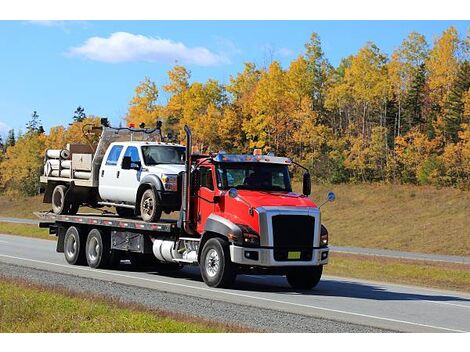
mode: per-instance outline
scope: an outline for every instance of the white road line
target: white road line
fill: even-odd
[[[445,302],[435,301],[425,300],[424,302],[432,303],[437,304],[448,305],[460,307],[470,309],[470,306],[468,305],[457,304],[455,303]]]
[[[68,265],[59,264],[43,261],[0,254],[0,257],[3,257],[45,264],[61,267],[65,267],[69,269],[74,269],[84,271],[93,271],[112,276],[123,277],[136,280],[140,280],[175,286],[211,292],[220,293],[233,296],[248,298],[256,300],[308,308],[356,316],[392,322],[430,328],[447,331],[464,333],[470,331],[466,331],[455,329],[413,322],[389,318],[370,315],[327,308],[278,300],[231,292],[219,289],[213,289],[204,287],[200,287],[177,283],[174,283],[161,280],[151,279],[138,277],[110,272],[102,270],[96,269],[75,267]]]

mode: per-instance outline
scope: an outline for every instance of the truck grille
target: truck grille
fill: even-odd
[[[301,215],[276,215],[272,217],[272,223],[274,246],[274,259],[277,261],[286,261],[291,260],[310,261],[312,258],[312,253],[315,223],[315,218],[311,216]],[[300,258],[290,259],[288,253],[295,251],[300,252]]]

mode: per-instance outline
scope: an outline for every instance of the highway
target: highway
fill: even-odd
[[[325,321],[324,331],[336,326],[339,331],[392,331],[415,332],[470,332],[470,295],[455,292],[365,281],[361,280],[325,276],[315,289],[307,291],[293,291],[283,277],[242,275],[238,277],[235,287],[231,289],[216,289],[206,286],[202,281],[197,267],[190,267],[178,272],[162,274],[145,272],[131,272],[124,270],[98,270],[80,266],[71,266],[66,263],[62,253],[55,253],[55,242],[51,241],[8,235],[0,235],[0,275],[16,277],[36,276],[38,282],[60,284],[65,282],[67,277],[76,280],[93,279],[96,287],[100,283],[112,293],[109,285],[114,284],[137,290],[145,289],[157,296],[165,293],[166,306],[171,307],[177,296],[181,312],[230,321],[230,314],[221,315],[221,311],[211,313],[210,309],[219,309],[217,305],[225,304],[233,308],[239,306],[245,315],[236,319],[244,325],[260,317],[249,317],[258,310],[263,310],[274,316],[285,313],[292,323],[292,330],[287,329],[282,331],[321,331],[321,323]],[[309,324],[318,324],[318,329],[302,330],[298,322],[307,319],[314,319]],[[78,291],[91,289],[77,282],[66,286]],[[188,297],[188,301],[199,300],[190,307],[184,307],[184,300],[180,297]],[[130,299],[132,290],[122,295]],[[201,309],[197,310],[197,305],[206,307],[201,314]],[[262,330],[270,330],[260,323]],[[51,279],[52,275],[60,275],[56,279]],[[361,329],[361,325],[369,328]]]

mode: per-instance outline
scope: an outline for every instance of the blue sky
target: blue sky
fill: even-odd
[[[273,58],[281,62],[286,67],[292,59],[303,52],[303,46],[309,39],[311,33],[316,32],[320,35],[325,53],[332,64],[337,65],[342,58],[354,53],[368,41],[374,41],[385,53],[391,53],[411,31],[417,31],[425,35],[430,42],[445,29],[453,24],[463,37],[470,27],[470,21],[216,21],[88,21],[68,22],[54,21],[38,22],[16,21],[0,21],[0,135],[5,136],[7,128],[23,129],[33,110],[37,110],[46,129],[56,125],[65,125],[71,121],[75,109],[79,104],[85,107],[86,113],[108,117],[116,125],[125,114],[135,86],[147,75],[161,86],[167,82],[167,72],[177,62],[186,66],[192,73],[192,80],[203,81],[211,77],[227,83],[230,76],[242,70],[244,62],[253,62],[262,67]],[[160,99],[163,104],[166,97],[162,94]]]

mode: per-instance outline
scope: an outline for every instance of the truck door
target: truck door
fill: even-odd
[[[204,230],[204,226],[207,218],[212,212],[213,214],[215,208],[214,199],[215,192],[214,187],[214,182],[213,171],[211,167],[203,166],[199,168],[199,188],[197,194],[197,212],[196,216],[197,220],[197,231],[201,234]]]
[[[138,148],[133,146],[128,146],[120,162],[120,173],[118,176],[118,182],[121,189],[119,196],[116,200],[123,202],[135,203],[137,190],[140,184],[141,174],[142,172],[140,167],[141,165],[141,160]],[[122,168],[122,159],[127,156],[131,158],[131,169],[127,170]]]
[[[120,166],[118,166],[118,161],[120,157],[123,147],[122,145],[113,145],[103,160],[100,168],[99,179],[99,191],[100,197],[104,200],[114,201],[119,194],[120,190],[118,182],[117,182],[120,169]]]

